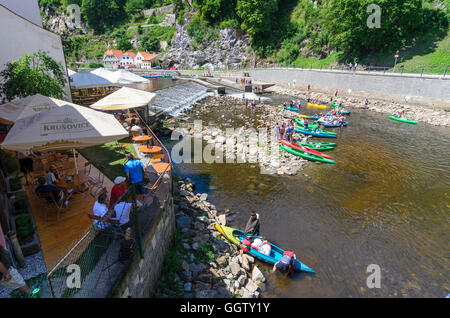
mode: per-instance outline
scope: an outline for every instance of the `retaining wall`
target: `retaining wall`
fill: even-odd
[[[136,298],[145,298],[152,297],[158,281],[160,277],[165,256],[171,245],[175,232],[175,217],[173,207],[173,198],[170,197],[153,223],[147,235],[142,238],[144,259],[142,259],[137,255],[124,276],[116,287],[112,296],[125,298],[129,297]]]

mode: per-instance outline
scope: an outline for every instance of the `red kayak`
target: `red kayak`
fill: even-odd
[[[291,148],[303,151],[309,152],[309,153],[317,155],[327,159],[333,159],[332,157],[315,150],[311,149],[307,147],[302,146],[287,142],[288,141],[281,140],[280,142],[286,146]]]

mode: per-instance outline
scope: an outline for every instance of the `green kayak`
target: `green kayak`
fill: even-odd
[[[315,129],[319,128],[319,123],[315,122],[311,125],[311,124],[308,125],[308,129]],[[303,121],[297,118],[295,118],[296,123],[302,127],[304,127],[304,125]]]
[[[282,149],[292,154],[303,158],[312,161],[316,161],[326,163],[335,164],[335,161],[333,160],[328,159],[324,158],[321,156],[312,154],[305,151],[303,151],[287,147],[282,145],[283,146],[280,146]]]
[[[404,119],[394,116],[390,116],[389,118],[396,121],[412,124],[418,124],[418,121],[408,120],[409,119]]]
[[[302,146],[307,147],[314,150],[323,151],[333,150],[334,148],[334,146],[328,146],[312,143],[296,143],[294,144]]]

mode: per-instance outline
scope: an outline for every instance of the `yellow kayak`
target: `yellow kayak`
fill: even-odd
[[[326,109],[326,106],[324,105],[319,105],[308,103],[307,104],[308,107],[313,107],[317,108]]]
[[[228,240],[232,243],[238,246],[240,246],[240,241],[238,237],[237,238],[237,234],[243,234],[243,232],[237,229],[213,223],[213,226]]]

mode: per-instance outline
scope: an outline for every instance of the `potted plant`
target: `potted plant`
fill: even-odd
[[[21,214],[15,218],[16,229],[16,233],[23,255],[26,256],[32,255],[40,251],[40,247],[38,239],[36,233],[36,228],[33,220],[31,214]]]

